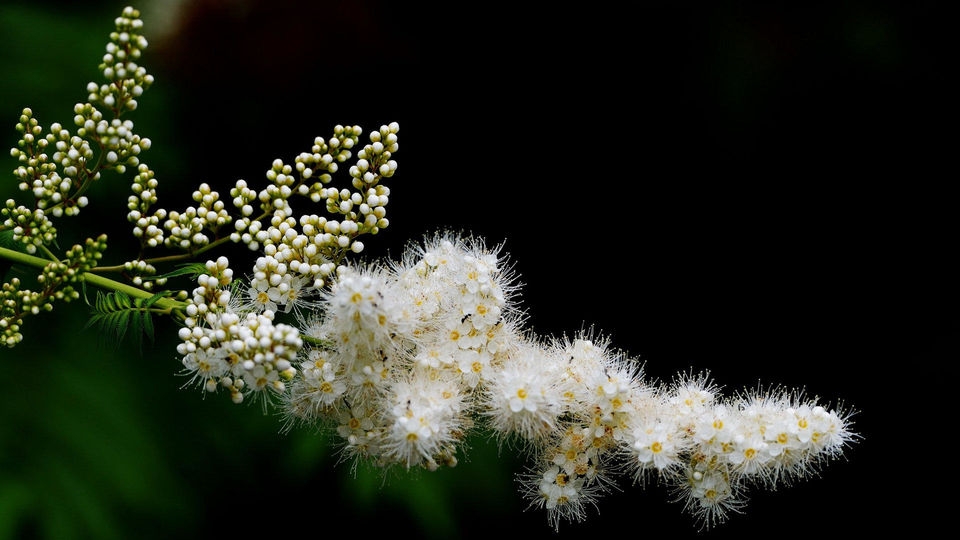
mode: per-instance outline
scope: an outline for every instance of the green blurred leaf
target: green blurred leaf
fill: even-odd
[[[15,533],[18,527],[17,517],[33,504],[34,495],[29,486],[23,483],[6,478],[1,467],[0,469],[0,538],[15,538]],[[0,464],[4,463],[1,455],[0,457]],[[1,438],[7,434],[0,434]]]
[[[13,262],[6,259],[0,259],[0,278],[6,282],[15,277],[21,278],[25,277],[27,273],[23,265],[14,265]],[[23,253],[27,253],[23,242],[13,240],[14,233],[13,230],[0,231],[0,246],[5,248]]]
[[[132,517],[150,516],[160,526],[165,515],[182,514],[193,498],[192,490],[184,484],[162,442],[169,434],[162,410],[147,413],[155,403],[144,385],[143,358],[124,358],[131,353],[122,349],[100,350],[96,336],[73,332],[78,312],[43,314],[47,327],[25,328],[26,338],[14,352],[0,352],[0,361],[8,375],[19,381],[37,381],[12,387],[0,402],[0,484],[20,486],[31,494],[11,499],[16,505],[4,506],[0,526],[9,531],[38,530],[39,538],[128,538]]]

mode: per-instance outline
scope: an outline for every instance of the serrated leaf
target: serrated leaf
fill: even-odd
[[[137,336],[142,336],[143,328],[143,312],[124,312],[129,314],[129,320],[132,333]]]
[[[136,336],[139,346],[142,347],[143,337],[145,333],[152,343],[154,336],[154,326],[150,309],[159,300],[172,294],[168,291],[155,294],[147,299],[133,298],[119,290],[106,294],[99,292],[91,315],[84,328],[97,327],[103,336],[115,336],[115,343],[120,344],[129,332]]]
[[[147,312],[144,313],[143,330],[143,335],[146,335],[152,344],[154,342],[155,328],[154,330],[153,317]]]
[[[116,291],[114,294],[117,305],[120,309],[128,309],[134,307],[132,302],[130,296],[120,291]]]
[[[123,341],[124,336],[125,336],[130,324],[131,311],[117,311],[113,316],[117,319],[115,326],[118,334],[118,343]]]

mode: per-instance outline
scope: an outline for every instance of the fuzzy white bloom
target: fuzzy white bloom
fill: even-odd
[[[694,516],[702,529],[709,529],[725,521],[731,513],[740,513],[747,502],[737,485],[732,483],[730,473],[724,465],[711,464],[700,460],[695,460],[686,469],[684,478],[673,487],[678,501],[683,503],[685,510]]]
[[[385,404],[390,407],[386,414],[388,425],[382,442],[383,456],[388,460],[409,467],[426,464],[430,467],[439,460],[444,462],[447,457],[456,453],[456,445],[460,443],[469,425],[464,412],[464,395],[458,382],[452,378],[435,377],[432,371],[418,369],[412,371],[408,376],[392,385],[385,399]]]
[[[557,429],[558,418],[565,410],[559,374],[562,366],[558,351],[535,343],[523,343],[489,378],[484,393],[482,413],[487,416],[495,432],[502,438],[517,435],[528,441],[543,441]]]
[[[348,371],[363,371],[366,367],[377,371],[383,363],[397,360],[396,355],[403,353],[398,347],[397,335],[408,336],[409,330],[404,323],[405,315],[392,290],[391,276],[382,269],[373,267],[358,269],[344,267],[332,287],[320,294],[325,309],[324,334],[334,341],[336,349],[344,359]]]
[[[588,508],[596,504],[596,499],[603,491],[600,484],[587,482],[584,478],[571,476],[558,466],[550,465],[539,471],[534,470],[524,475],[523,491],[531,506],[546,510],[548,521],[554,529],[558,530],[561,522],[578,522],[584,520]]]
[[[635,427],[632,432],[632,443],[630,448],[641,470],[651,467],[661,471],[665,471],[682,465],[681,452],[684,448],[683,432],[677,429],[672,419],[660,419],[646,425]]]

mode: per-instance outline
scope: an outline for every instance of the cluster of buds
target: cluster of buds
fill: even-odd
[[[122,174],[128,165],[150,170],[140,163],[139,153],[150,148],[152,141],[135,133],[133,122],[120,116],[137,108],[137,99],[153,82],[153,76],[136,63],[147,45],[138,10],[128,6],[115,21],[116,30],[112,32],[99,68],[104,79],[102,83],[91,82],[86,86],[88,102],[74,105],[75,134],[59,123],[52,123],[46,133],[29,107],[23,109],[16,128],[22,136],[10,154],[19,162],[14,172],[20,190],[33,196],[33,204],[28,206],[9,198],[0,209],[0,235],[9,235],[10,244],[30,256],[43,254],[43,258],[19,257],[15,252],[7,255],[42,269],[37,281],[43,286],[38,290],[23,289],[19,278],[4,284],[0,299],[0,327],[5,346],[14,346],[22,340],[20,329],[24,317],[52,309],[54,300],[68,301],[79,297],[72,285],[84,273],[93,268],[100,257],[91,257],[85,262],[78,262],[75,253],[84,253],[87,248],[75,248],[66,254],[66,261],[58,260],[51,251],[57,245],[58,231],[53,219],[75,216],[90,203],[86,193],[106,169]],[[105,237],[86,240],[86,246],[97,246],[100,254],[105,248]],[[132,262],[126,268],[136,268],[141,274],[153,271],[152,265]]]
[[[284,392],[284,382],[291,379],[295,372],[291,364],[302,345],[298,330],[288,325],[274,323],[274,313],[270,311],[239,313],[231,308],[229,287],[232,281],[232,274],[225,257],[206,263],[208,273],[201,276],[193,293],[192,301],[186,308],[186,318],[179,334],[183,342],[178,347],[184,368],[208,391],[215,391],[220,387],[227,388],[234,402],[241,403],[245,394],[252,393],[259,396],[268,396],[267,391]]]

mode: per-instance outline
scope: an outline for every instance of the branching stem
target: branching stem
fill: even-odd
[[[89,284],[104,289],[122,292],[132,297],[146,299],[153,297],[153,293],[89,272],[83,272],[80,279]],[[46,267],[51,261],[49,260],[2,247],[0,247],[0,258],[42,269]],[[155,303],[155,307],[166,309],[175,309],[185,307],[187,303],[168,298],[162,298]]]

